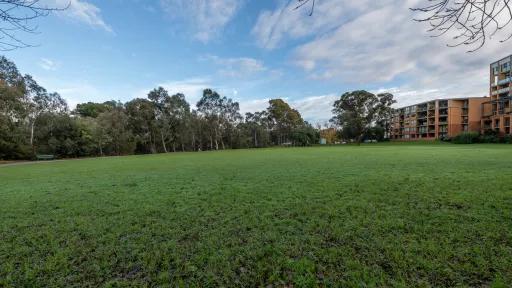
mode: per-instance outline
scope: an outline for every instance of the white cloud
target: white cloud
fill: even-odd
[[[82,82],[77,83],[70,83],[53,89],[57,92],[67,101],[68,105],[71,110],[75,108],[77,104],[86,102],[91,101],[103,102],[109,100],[103,98],[104,94],[98,89],[94,86],[88,83]]]
[[[252,58],[247,57],[233,58],[222,58],[217,56],[211,55],[206,55],[208,56],[201,57],[200,60],[210,61],[220,67],[219,73],[224,76],[239,78],[247,77],[266,70],[268,69],[265,66],[262,61]]]
[[[193,106],[202,96],[203,90],[207,88],[215,89],[212,84],[209,78],[191,78],[178,81],[170,81],[162,82],[158,83],[151,88],[142,89],[137,92],[133,95],[133,98],[146,98],[149,92],[156,87],[162,87],[168,91],[170,95],[181,93],[185,95],[188,102]]]
[[[509,54],[512,47],[512,41],[501,43],[496,41],[504,38],[497,35],[481,49],[473,53],[466,53],[468,47],[449,48],[445,45],[453,41],[449,35],[437,38],[429,37],[426,24],[413,22],[414,15],[408,8],[424,5],[424,0],[411,0],[399,1],[391,0],[373,1],[325,0],[318,1],[314,16],[308,17],[302,12],[292,11],[289,7],[285,9],[281,6],[272,11],[263,11],[252,32],[260,46],[270,49],[278,47],[290,40],[300,41],[298,46],[293,48],[290,57],[292,63],[303,70],[311,81],[326,81],[345,84],[359,84],[363,90],[368,86],[378,86],[394,90],[400,106],[435,98],[482,96],[488,94],[488,64]]]
[[[243,114],[249,112],[253,113],[259,111],[265,110],[268,106],[268,101],[271,99],[267,98],[266,98],[264,99],[243,100],[239,100],[240,108],[240,112]]]
[[[269,49],[274,49],[288,40],[315,35],[326,32],[339,26],[343,23],[349,22],[352,18],[354,14],[360,13],[370,4],[375,7],[379,7],[383,5],[379,2],[368,0],[349,1],[331,0],[324,0],[322,1],[316,1],[315,5],[314,15],[310,17],[308,14],[310,10],[305,6],[300,10],[295,10],[297,1],[287,1],[286,5],[282,0],[280,5],[273,11],[265,11],[261,12],[251,33],[257,38],[259,46]]]
[[[205,43],[215,38],[234,17],[242,5],[242,0],[160,0],[161,6],[173,20],[182,20],[190,25],[196,39]]]
[[[56,71],[59,65],[54,61],[46,58],[41,58],[39,63],[38,63],[41,68],[48,71]]]
[[[111,26],[106,23],[103,18],[101,14],[101,9],[94,5],[84,0],[45,0],[49,7],[53,7],[62,8],[69,7],[62,11],[56,12],[57,15],[65,17],[74,21],[81,22],[95,28],[99,28],[106,31],[110,33],[114,32]]]
[[[311,96],[289,102],[291,106],[299,111],[304,119],[311,122],[317,122],[328,121],[332,116],[331,111],[334,103],[339,97],[339,95],[333,94],[325,94],[327,95]]]
[[[331,112],[334,101],[338,99],[340,95],[332,94],[327,94],[325,95],[311,96],[295,99],[290,99],[286,97],[281,98],[289,104],[294,109],[298,110],[303,118],[311,123],[324,122],[329,120],[332,116]],[[240,102],[240,109],[241,113],[261,111],[265,110],[269,105],[270,98],[262,98],[264,99],[242,100]]]

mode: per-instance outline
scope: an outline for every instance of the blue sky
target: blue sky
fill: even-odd
[[[269,98],[285,98],[309,120],[313,122],[329,119],[331,106],[334,100],[345,91],[358,89],[393,92],[401,105],[436,98],[471,96],[482,96],[487,93],[488,63],[507,55],[511,45],[492,41],[483,49],[475,53],[465,53],[466,48],[446,48],[447,38],[429,38],[425,31],[427,27],[411,20],[413,16],[408,8],[421,4],[425,0],[379,1],[320,0],[312,17],[307,16],[307,9],[295,11],[289,1],[269,0],[109,0],[72,0],[69,9],[39,20],[39,35],[20,35],[24,40],[39,46],[3,53],[16,62],[21,72],[32,74],[47,90],[60,92],[72,107],[79,102],[117,100],[125,102],[137,97],[144,97],[149,90],[157,86],[163,86],[172,92],[183,92],[192,104],[196,103],[203,88],[213,88],[240,102],[243,112],[264,109]],[[62,5],[69,0],[44,0],[49,4]]]

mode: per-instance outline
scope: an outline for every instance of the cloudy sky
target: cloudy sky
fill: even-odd
[[[308,17],[308,7],[295,11],[293,1],[285,0],[71,0],[71,5],[66,11],[54,14],[39,21],[39,34],[21,36],[36,47],[3,53],[16,62],[21,72],[32,74],[47,90],[60,92],[72,107],[80,102],[113,100],[128,101],[136,97],[144,97],[151,88],[162,85],[172,92],[184,92],[191,103],[196,103],[203,88],[212,88],[239,101],[243,112],[265,109],[268,99],[285,98],[309,120],[314,122],[329,119],[332,102],[344,92],[359,89],[377,92],[386,91],[393,93],[401,106],[428,99],[452,97],[482,96],[487,94],[489,63],[512,53],[512,41],[500,44],[499,39],[491,39],[483,49],[473,53],[466,53],[468,47],[448,48],[449,38],[430,38],[425,24],[412,21],[414,16],[409,8],[424,5],[428,0],[318,0],[314,15]],[[64,5],[70,0],[44,0],[57,5]]]

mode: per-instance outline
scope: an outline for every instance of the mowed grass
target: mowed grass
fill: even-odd
[[[378,145],[225,151],[92,159],[0,167],[0,287],[196,287],[238,286],[291,287],[337,286],[342,287],[410,287],[477,286],[506,287],[512,283],[512,145]]]

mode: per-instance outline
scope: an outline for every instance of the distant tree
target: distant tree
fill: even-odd
[[[27,132],[26,119],[28,111],[25,84],[23,77],[19,72],[15,64],[4,57],[0,55],[0,159],[20,159],[30,157],[31,153],[31,148],[27,140]]]
[[[193,110],[189,116],[188,126],[190,134],[191,139],[192,151],[195,151],[204,149],[203,142],[205,131],[204,127],[207,126],[205,120],[202,115],[195,110]]]
[[[126,109],[131,129],[137,138],[138,148],[138,152],[147,153],[157,153],[156,144],[156,138],[158,125],[154,103],[146,99],[138,98],[126,103]]]
[[[378,122],[384,119],[391,117],[392,111],[391,105],[397,101],[393,100],[393,95],[389,93],[384,93],[376,95],[366,91],[362,90],[360,91],[356,91],[344,93],[339,100],[335,101],[333,111],[334,117],[330,120],[334,123],[340,126],[344,131],[349,132],[359,145],[363,139],[365,134]]]
[[[319,143],[319,131],[312,126],[312,125],[305,121],[303,124],[295,128],[292,132],[290,138],[295,146],[309,146],[315,143]]]
[[[115,155],[133,154],[135,147],[134,137],[131,130],[129,129],[130,125],[130,120],[124,109],[121,107],[116,107],[118,108],[100,114],[97,119],[99,128],[93,132],[95,139],[99,146],[102,155],[106,151],[108,154]]]
[[[170,115],[165,111],[165,106],[164,102],[168,100],[169,96],[168,91],[161,87],[159,87],[149,92],[148,98],[154,105],[154,112],[155,120],[160,132],[161,143],[165,153],[167,153],[166,139],[166,135],[168,135],[169,127],[169,121]]]
[[[226,97],[222,97],[216,92],[210,89],[204,89],[202,98],[196,103],[197,111],[203,115],[209,125],[209,131],[210,149],[219,150],[219,140],[221,143],[222,149],[225,149],[224,136],[227,131],[233,127],[234,124],[242,118],[239,112],[239,104],[231,99]]]
[[[206,89],[203,91],[203,95],[196,105],[197,111],[203,115],[208,122],[210,127],[209,139],[210,141],[210,149],[213,149],[213,144],[215,141],[215,148],[217,151],[219,147],[218,140],[219,133],[220,127],[220,122],[221,106],[222,100],[220,95],[216,92],[210,89]]]
[[[167,138],[170,138],[172,145],[174,153],[176,150],[176,146],[180,144],[182,152],[184,149],[185,141],[187,137],[188,129],[187,121],[190,121],[190,104],[185,100],[185,94],[179,93],[166,98],[164,102],[164,110],[166,122],[165,130],[166,132]]]
[[[90,102],[78,104],[73,112],[73,114],[78,115],[82,117],[88,117],[97,118],[100,114],[104,112],[109,111],[115,107],[115,102],[109,101],[110,102],[98,103]]]
[[[34,148],[34,130],[39,116],[45,113],[62,113],[68,111],[68,107],[66,101],[57,93],[49,93],[34,80],[29,74],[24,77],[27,98],[29,102],[28,105],[30,128],[30,145]]]
[[[252,138],[251,145],[250,143],[249,147],[264,147],[268,145],[269,136],[268,133],[268,116],[266,111],[260,111],[262,112],[248,113],[245,114],[245,119],[244,128],[249,131],[250,138]]]
[[[274,99],[269,101],[269,107],[267,108],[267,112],[269,123],[276,137],[276,144],[280,145],[290,140],[290,136],[293,130],[294,129],[304,124],[304,120],[302,118],[300,114],[297,110],[291,108],[288,103],[281,99]]]
[[[230,145],[230,147],[233,147],[234,143],[233,139],[237,137],[238,133],[236,130],[236,127],[238,123],[244,119],[239,112],[240,108],[239,107],[239,103],[228,98],[223,97],[221,105],[221,122],[220,120],[221,128],[221,136],[222,134],[221,141],[222,149],[225,149],[225,143],[224,139],[226,138]]]
[[[34,24],[31,24],[35,19],[49,15],[52,11],[61,11],[67,9],[70,4],[69,1],[67,5],[60,7],[53,7],[46,5],[47,1],[35,0],[0,0],[0,28],[0,51],[9,51],[19,48],[23,48],[32,46],[19,38],[17,35],[18,32],[27,33],[36,33],[38,26]]]

